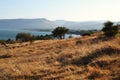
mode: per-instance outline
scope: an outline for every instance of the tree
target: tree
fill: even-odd
[[[52,34],[53,36],[58,38],[59,39],[64,39],[65,38],[65,34],[70,30],[64,27],[58,27],[56,28],[52,31]]]
[[[30,42],[31,45],[34,41],[35,39],[35,37],[36,36],[32,35],[29,40]]]
[[[116,25],[113,25],[114,23],[110,21],[106,21],[108,22],[104,23],[104,26],[102,30],[104,32],[105,36],[110,37],[114,37],[118,32],[119,28],[118,27],[120,26]]]
[[[29,33],[18,33],[16,36],[16,40],[23,41],[21,42],[26,42],[31,40],[31,34]]]

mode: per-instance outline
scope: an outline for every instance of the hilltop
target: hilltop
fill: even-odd
[[[75,38],[60,40],[45,40],[35,41],[33,44],[25,43],[8,44],[9,48],[1,45],[0,48],[0,79],[3,80],[3,79],[8,80],[57,80],[89,80],[93,79],[98,80],[120,80],[120,37],[117,37],[110,39],[94,36],[87,36],[79,38]]]
[[[51,29],[53,29],[58,26],[64,26],[72,30],[80,30],[78,29],[85,30],[90,30],[95,29],[100,30],[103,26],[104,21],[82,21],[84,22],[76,21],[71,21],[59,20],[53,21],[43,18],[39,18],[37,19],[0,19],[0,28],[8,29],[12,29],[10,28],[15,29],[38,29],[42,30],[41,29],[43,30],[48,29],[46,30]]]

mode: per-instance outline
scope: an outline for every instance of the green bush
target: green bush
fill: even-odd
[[[51,35],[45,34],[47,35],[42,35],[38,36],[40,35],[36,36],[35,35],[35,40],[46,40],[53,39],[53,36]]]
[[[29,41],[33,38],[32,37],[30,33],[18,33],[16,36],[16,40],[18,41],[25,42]]]
[[[114,23],[110,21],[109,21],[105,23],[104,22],[104,26],[102,30],[103,31],[105,36],[109,37],[113,37],[118,33],[119,29],[118,27],[120,26],[116,25],[113,25]]]
[[[82,36],[89,36],[93,34],[95,32],[89,31],[84,33],[83,32]]]

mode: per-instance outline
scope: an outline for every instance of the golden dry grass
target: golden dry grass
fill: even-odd
[[[78,38],[74,38],[63,40],[47,40],[37,41],[30,45],[29,43],[24,43],[20,44],[20,43],[10,45],[8,44],[9,47],[0,46],[0,80],[120,80],[120,37],[118,37],[111,39],[103,38],[99,38],[96,36],[91,36],[89,37]]]

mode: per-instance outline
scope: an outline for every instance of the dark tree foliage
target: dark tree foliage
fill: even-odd
[[[53,39],[53,36],[51,35],[45,34],[47,35],[40,35],[34,36],[36,35],[32,35],[29,33],[18,33],[16,36],[16,41],[21,42],[25,42],[30,41],[31,44],[34,40],[46,40]]]
[[[65,38],[65,34],[70,30],[64,27],[58,27],[56,28],[52,31],[52,35],[57,38],[60,39],[64,39]]]
[[[6,43],[9,44],[14,44],[15,42],[15,41],[9,38],[9,39],[6,40]]]
[[[89,31],[84,33],[83,32],[82,36],[90,36],[95,32]]]
[[[35,35],[35,40],[46,40],[53,39],[53,36],[51,35],[45,34],[47,35],[42,35],[38,36],[40,35],[36,36]]]
[[[19,41],[26,42],[31,40],[32,38],[31,34],[29,33],[18,33],[16,36],[16,40]]]
[[[105,36],[110,37],[114,37],[118,32],[119,28],[118,27],[120,26],[116,25],[113,25],[114,23],[110,21],[109,21],[105,23],[104,22],[104,26],[102,30],[104,32]]]

